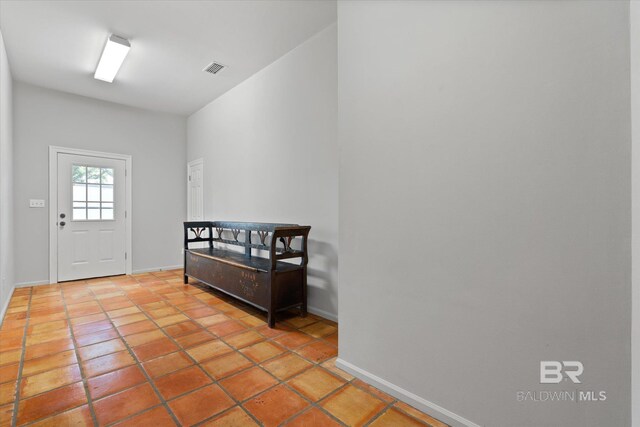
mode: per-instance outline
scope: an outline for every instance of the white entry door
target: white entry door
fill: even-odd
[[[126,270],[126,210],[125,160],[58,153],[57,201],[58,281],[64,281],[124,274]]]
[[[188,221],[202,221],[204,216],[203,211],[203,159],[199,159],[188,163]]]

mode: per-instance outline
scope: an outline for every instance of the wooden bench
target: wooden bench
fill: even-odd
[[[208,221],[184,222],[184,284],[191,277],[266,312],[270,329],[274,327],[276,312],[298,307],[304,317],[307,313],[307,240],[310,227],[290,224],[236,222]],[[190,248],[189,244],[206,242],[203,248]],[[282,260],[300,258],[299,263],[295,264]],[[268,257],[257,255],[260,250],[268,252]],[[242,247],[244,252],[230,249],[233,247]],[[292,247],[299,246],[298,250]]]

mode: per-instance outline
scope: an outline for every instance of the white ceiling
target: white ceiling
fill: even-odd
[[[63,91],[137,107],[186,115],[195,111],[260,70],[336,20],[336,1],[202,1],[22,1],[0,0],[0,28],[3,34],[13,76],[17,80]],[[114,82],[110,84],[92,78],[107,36],[111,33],[130,39],[131,50]],[[228,66],[218,74],[214,76],[201,71],[213,60]]]

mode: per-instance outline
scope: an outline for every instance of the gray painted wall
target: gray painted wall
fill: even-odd
[[[338,263],[338,170],[337,123],[336,25],[332,25],[188,118],[188,161],[204,157],[204,172],[205,218],[213,220],[233,220],[290,222],[311,225],[309,248],[309,305],[319,313],[334,319],[337,313]]]
[[[632,400],[632,426],[640,426],[640,1],[630,1],[630,38],[632,117],[632,142],[633,146],[632,153],[632,240],[633,244],[632,279],[633,294],[632,301]]]
[[[338,5],[338,60],[340,167],[340,359],[472,421],[486,426],[630,426],[631,224],[629,2],[412,2],[352,1]],[[517,390],[606,390],[605,402],[517,402]],[[539,385],[540,360],[580,360],[585,366],[581,384]]]
[[[13,290],[14,280],[14,253],[13,249],[14,233],[13,208],[13,113],[12,86],[12,77],[3,39],[0,32],[0,323],[3,311]]]
[[[186,166],[185,157],[186,135],[186,118],[175,115],[147,111],[16,82],[14,86],[15,184],[15,221],[19,236],[16,240],[16,282],[21,283],[48,281],[48,146],[52,145],[132,155],[132,187],[133,271],[181,265],[182,230],[181,223],[186,216]],[[31,198],[47,200],[47,209],[29,208],[28,203]]]

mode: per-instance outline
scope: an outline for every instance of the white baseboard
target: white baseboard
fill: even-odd
[[[421,411],[452,426],[477,427],[482,427],[477,424],[434,403],[420,397],[402,388],[379,377],[350,363],[338,358],[335,363],[337,367],[355,376]]]
[[[142,273],[155,272],[169,270],[173,270],[181,268],[183,268],[183,264],[178,265],[170,266],[157,267],[141,269],[133,270],[133,274],[138,274]]]
[[[308,307],[307,309],[309,313],[316,315],[335,322],[338,322],[338,316],[330,312],[320,309],[313,307]]]
[[[16,288],[21,288],[34,286],[43,285],[47,285],[49,284],[49,280],[38,280],[40,281],[23,282],[17,283],[13,286]]]
[[[15,290],[14,286],[10,291],[7,299],[0,310],[0,324],[1,326],[4,320],[4,317],[8,308],[9,304]]]

